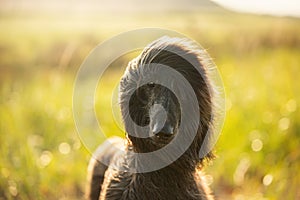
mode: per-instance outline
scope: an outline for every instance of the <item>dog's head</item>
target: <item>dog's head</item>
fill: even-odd
[[[171,90],[164,86],[157,84],[152,81],[137,88],[134,92],[129,101],[129,114],[131,118],[137,125],[142,127],[149,126],[149,137],[147,140],[151,141],[152,144],[160,147],[164,145],[170,141],[174,137],[177,132],[179,125],[180,125],[181,115],[180,105],[176,96]],[[131,136],[129,135],[130,139],[136,139]],[[148,147],[144,148],[144,150]]]
[[[139,153],[151,152],[160,149],[174,139],[178,133],[181,123],[183,109],[180,102],[189,103],[196,101],[199,108],[199,119],[195,122],[195,118],[191,118],[184,123],[188,123],[187,127],[197,125],[194,139],[187,151],[189,157],[193,156],[193,159],[197,159],[200,148],[211,124],[212,117],[211,86],[206,74],[206,69],[202,62],[202,56],[201,51],[184,39],[163,37],[148,45],[139,56],[130,62],[120,83],[120,102],[122,115],[128,137],[135,151]],[[176,83],[177,79],[165,73],[165,79],[167,80],[169,87],[163,85],[154,78],[159,76],[160,70],[157,70],[157,65],[166,66],[180,74],[190,85],[197,99],[192,99],[183,92],[175,95],[173,91],[176,87],[182,87]],[[140,127],[148,127],[148,133],[141,134],[141,129],[137,129],[133,127],[131,122]],[[179,134],[189,134],[189,129]],[[153,79],[148,79],[150,73]],[[143,135],[143,137],[138,136]]]

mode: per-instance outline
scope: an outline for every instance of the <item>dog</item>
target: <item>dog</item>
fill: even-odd
[[[93,200],[144,200],[163,200],[168,199],[191,200],[195,199],[202,200],[214,200],[213,196],[205,181],[202,169],[205,163],[215,157],[209,146],[204,140],[211,132],[213,125],[213,107],[212,96],[213,86],[207,75],[209,68],[204,61],[206,56],[203,50],[185,38],[173,38],[165,36],[156,40],[147,46],[138,57],[130,61],[120,82],[119,91],[119,101],[126,132],[126,140],[116,137],[110,138],[97,148],[90,161],[88,169],[88,181],[87,198]],[[172,151],[163,151],[162,155],[156,153],[171,144],[173,144]],[[134,155],[152,155],[153,151],[157,154],[149,159],[143,159]],[[186,112],[182,105],[193,106]],[[183,79],[187,82],[186,88],[181,85]],[[199,156],[199,151],[206,150],[203,156]],[[155,79],[160,76],[164,85]],[[174,147],[174,140],[178,140]],[[193,93],[194,99],[190,98]],[[198,117],[191,117],[193,114]],[[191,94],[186,92],[191,90]],[[177,93],[173,91],[182,91]]]

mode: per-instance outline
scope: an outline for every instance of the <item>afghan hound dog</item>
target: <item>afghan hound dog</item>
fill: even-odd
[[[91,158],[88,169],[88,181],[87,198],[94,200],[171,200],[175,199],[182,200],[210,200],[214,199],[204,177],[202,170],[205,163],[214,157],[209,142],[204,140],[212,134],[214,110],[212,94],[214,87],[208,75],[209,71],[209,62],[205,62],[207,58],[206,52],[190,41],[182,38],[173,38],[165,36],[156,40],[145,47],[141,54],[129,63],[119,85],[119,101],[121,109],[122,118],[125,128],[126,140],[116,137],[110,138],[100,145]]]

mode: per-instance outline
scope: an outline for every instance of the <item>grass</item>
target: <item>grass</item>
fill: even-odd
[[[298,83],[300,59],[300,36],[299,20],[290,18],[277,18],[229,13],[225,14],[186,14],[171,13],[154,17],[146,15],[118,17],[98,16],[66,16],[62,21],[61,16],[33,15],[24,16],[16,14],[1,15],[0,22],[0,111],[0,199],[77,199],[82,197],[85,185],[86,168],[90,155],[88,151],[80,141],[77,135],[72,113],[72,91],[77,69],[91,50],[100,42],[120,32],[140,27],[159,26],[179,31],[195,39],[206,48],[219,68],[225,85],[227,102],[227,116],[222,133],[216,145],[218,157],[206,170],[213,189],[220,199],[296,199],[300,198],[299,181],[300,155],[299,144],[300,116],[299,112],[300,88]],[[123,72],[117,68],[108,72],[100,82],[96,97],[96,111],[103,130],[111,135],[119,135],[123,134],[113,120],[110,91],[115,87],[118,80]],[[114,65],[126,65],[128,58],[124,57]]]

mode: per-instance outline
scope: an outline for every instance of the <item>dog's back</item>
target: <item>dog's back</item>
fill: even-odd
[[[97,149],[93,154],[92,158],[90,160],[88,167],[88,183],[86,191],[86,195],[87,199],[94,200],[98,200],[100,195],[103,183],[105,179],[105,173],[109,167],[105,164],[110,164],[112,163],[116,153],[117,153],[116,148],[116,147],[122,149],[124,145],[124,140],[118,137],[112,137],[107,140],[101,145],[97,148]]]

